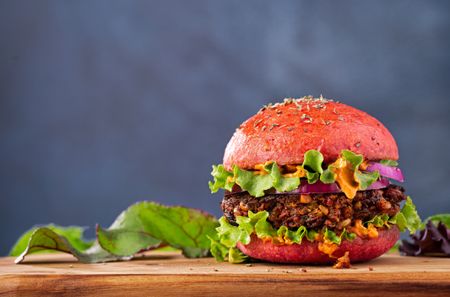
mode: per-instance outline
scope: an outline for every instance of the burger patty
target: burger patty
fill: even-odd
[[[400,202],[406,199],[403,187],[396,185],[390,185],[383,189],[359,191],[353,199],[349,199],[342,193],[330,193],[302,195],[298,194],[270,194],[259,198],[253,197],[247,192],[231,193],[226,194],[221,204],[224,214],[230,223],[235,224],[235,220],[236,216],[247,216],[249,211],[256,212],[265,210],[269,212],[268,220],[276,229],[283,225],[293,229],[302,226],[312,229],[319,229],[325,226],[331,229],[340,230],[347,226],[352,225],[353,221],[357,219],[364,221],[371,220],[375,215],[385,214],[392,216],[399,212],[400,208]]]

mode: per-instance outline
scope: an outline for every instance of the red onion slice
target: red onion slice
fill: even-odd
[[[313,184],[308,184],[308,182],[303,179],[300,185],[297,189],[287,192],[281,192],[270,190],[266,191],[266,194],[302,194],[323,193],[338,193],[342,192],[339,187],[337,183],[325,184],[319,181]],[[390,184],[388,179],[382,177],[370,185],[366,190],[371,190],[385,188]],[[243,192],[241,188],[237,185],[234,185],[232,193],[236,193]]]
[[[388,179],[386,178],[381,177],[381,178],[370,185],[366,190],[372,190],[379,189],[387,187],[390,183]]]
[[[396,167],[387,166],[380,163],[370,162],[366,170],[370,172],[377,171],[381,174],[379,175],[389,178],[393,179],[397,181],[401,182],[405,181],[402,173],[400,169]]]
[[[301,193],[305,194],[310,193],[333,193],[342,192],[336,183],[328,184],[322,183],[321,181],[317,181],[317,182],[313,184],[309,184],[306,180],[302,180],[300,186],[296,189],[292,191],[288,192],[280,192],[276,191],[276,194],[288,194]]]

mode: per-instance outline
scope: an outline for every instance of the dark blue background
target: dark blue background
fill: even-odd
[[[225,145],[238,125],[265,104],[288,96],[321,95],[339,100],[365,110],[385,123],[397,139],[401,157],[400,162],[407,179],[405,186],[424,217],[437,212],[450,212],[449,152],[450,102],[450,1],[116,1],[5,1],[0,1],[0,255],[5,254],[18,236],[33,224],[53,222],[64,225],[109,225],[119,212],[135,201],[146,199],[201,208],[219,215],[220,194],[212,196],[207,185],[212,164],[220,163]]]

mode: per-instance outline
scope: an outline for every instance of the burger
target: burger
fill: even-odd
[[[299,99],[288,98],[279,103],[266,105],[238,127],[226,147],[222,164],[213,166],[212,174],[213,180],[209,184],[212,194],[223,188],[224,195],[221,205],[223,215],[220,219],[216,238],[211,238],[211,253],[220,261],[238,263],[251,259],[279,263],[324,264],[335,263],[335,268],[347,267],[352,262],[366,261],[381,256],[398,242],[400,232],[408,230],[412,233],[418,228],[421,222],[411,198],[406,196],[404,188],[392,182],[402,183],[404,179],[401,171],[398,167],[398,147],[392,135],[382,123],[365,112],[336,101],[307,96]]]

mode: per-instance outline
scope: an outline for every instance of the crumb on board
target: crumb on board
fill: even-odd
[[[343,256],[338,258],[334,266],[332,267],[338,269],[349,268],[351,267],[350,262],[349,253],[347,250]]]

